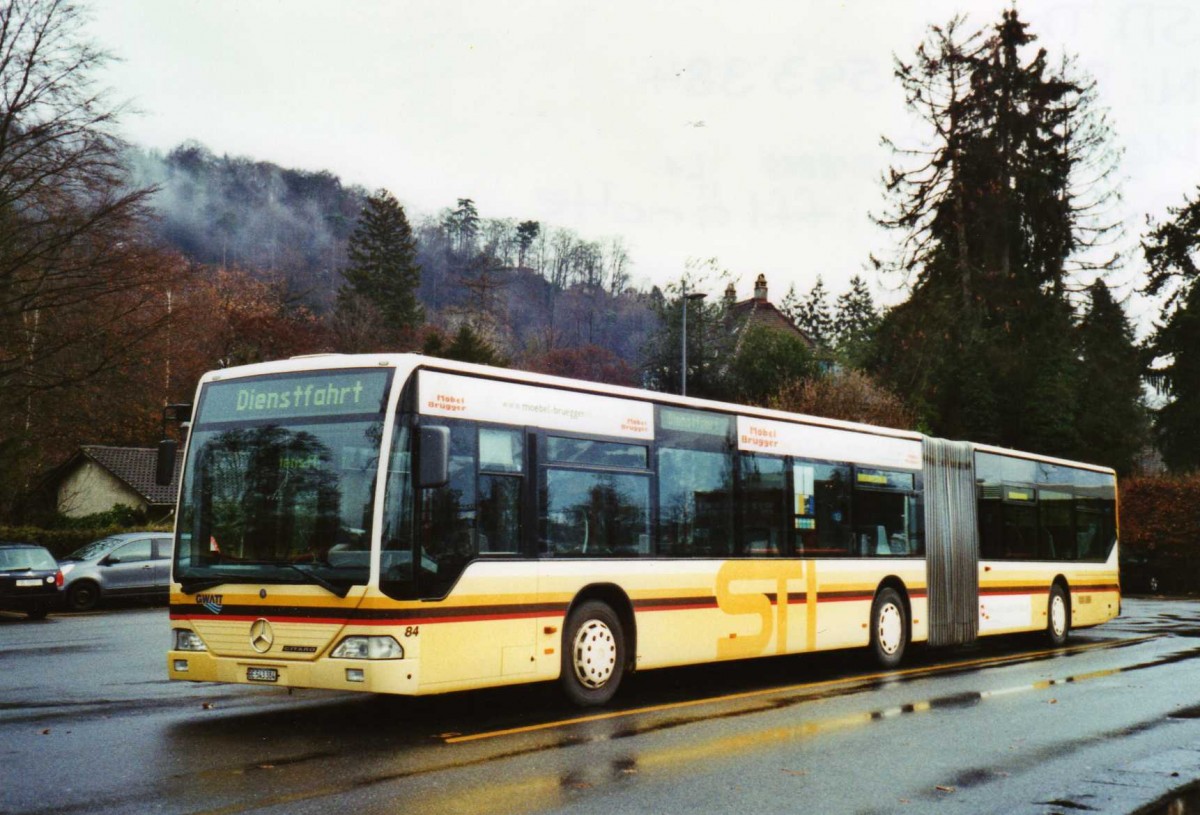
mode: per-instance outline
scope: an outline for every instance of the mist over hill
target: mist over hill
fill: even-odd
[[[651,304],[655,293],[642,291],[631,285],[632,260],[619,237],[588,241],[568,229],[512,218],[478,218],[465,230],[458,211],[448,207],[436,214],[407,213],[417,238],[421,278],[419,295],[430,323],[451,330],[468,321],[511,358],[585,346],[602,347],[631,366],[637,366],[645,340],[658,325]],[[289,299],[322,315],[332,311],[347,261],[347,244],[370,191],[343,183],[334,173],[286,169],[270,162],[216,154],[198,142],[185,142],[168,153],[132,148],[128,160],[133,184],[157,188],[150,202],[157,216],[154,226],[157,240],[197,263],[217,269],[235,267],[284,285]],[[522,242],[518,226],[534,224],[537,232]],[[402,199],[404,190],[391,191]]]

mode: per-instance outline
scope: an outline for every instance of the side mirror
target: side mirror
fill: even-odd
[[[160,486],[169,486],[173,480],[178,444],[174,439],[163,439],[158,443],[156,463],[156,484]]]
[[[430,488],[444,486],[449,481],[449,447],[450,435],[448,427],[431,426],[419,428],[418,467],[417,488]]]

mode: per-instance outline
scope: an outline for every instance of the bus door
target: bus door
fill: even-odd
[[[971,443],[925,438],[923,444],[927,582],[929,610],[929,643],[934,646],[970,643],[977,638],[979,621],[979,548],[973,449]]]

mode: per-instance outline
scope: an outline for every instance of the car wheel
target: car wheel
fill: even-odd
[[[31,608],[27,612],[27,619],[32,620],[41,620],[46,618],[49,610],[47,606],[40,604]]]
[[[876,662],[885,669],[894,668],[900,664],[908,641],[908,627],[904,604],[898,592],[890,587],[879,591],[872,606],[870,621],[871,641],[871,649]]]
[[[623,677],[626,658],[624,633],[620,621],[615,613],[607,604],[597,601],[585,601],[570,614],[564,632],[560,681],[567,699],[580,706],[593,706],[605,704],[615,693]]]
[[[79,612],[91,610],[97,605],[100,595],[99,587],[91,581],[81,581],[71,586],[67,593],[67,606],[70,610]]]
[[[1070,609],[1066,593],[1060,584],[1053,584],[1049,596],[1047,613],[1048,619],[1046,632],[1051,644],[1055,646],[1060,646],[1066,643],[1070,629]]]

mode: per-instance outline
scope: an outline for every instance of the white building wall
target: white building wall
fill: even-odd
[[[90,460],[85,459],[80,466],[64,478],[58,489],[57,502],[58,511],[69,517],[79,517],[111,510],[116,504],[123,504],[140,511],[148,510],[147,503],[138,495],[106,470]]]

